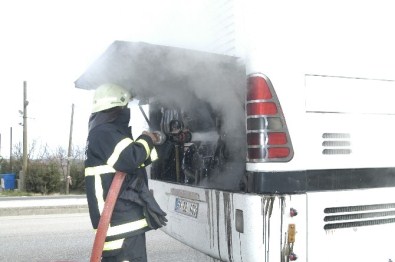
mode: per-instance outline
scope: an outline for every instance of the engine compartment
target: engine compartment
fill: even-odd
[[[238,122],[238,129],[229,129],[224,123],[223,114],[215,109],[208,103],[195,97],[186,104],[171,105],[158,101],[150,102],[149,113],[151,129],[160,130],[166,137],[165,142],[157,147],[159,159],[152,164],[151,171],[151,179],[166,181],[202,187],[236,191],[243,190],[243,185],[242,181],[245,174],[245,130],[244,123],[236,118],[232,120]]]

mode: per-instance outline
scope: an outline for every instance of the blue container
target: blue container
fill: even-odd
[[[7,190],[11,190],[15,189],[15,176],[16,178],[15,174],[4,174],[2,179],[4,180],[4,189]]]

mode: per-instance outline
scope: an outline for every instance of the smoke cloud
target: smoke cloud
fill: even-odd
[[[245,89],[245,70],[241,60],[233,57],[179,48],[138,43],[116,41],[108,49],[85,74],[76,81],[76,87],[92,89],[103,83],[110,82],[116,83],[129,89],[134,97],[142,101],[154,101],[166,106],[180,109],[185,112],[198,115],[209,123],[213,121],[209,113],[209,108],[222,118],[220,131],[229,151],[235,155],[235,159],[240,160],[245,166]],[[205,108],[204,103],[210,106]]]

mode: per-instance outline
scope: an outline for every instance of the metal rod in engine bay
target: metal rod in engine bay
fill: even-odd
[[[166,139],[166,135],[163,132],[159,131],[154,131],[152,127],[151,123],[144,111],[144,110],[141,105],[138,105],[141,112],[142,112],[143,116],[145,119],[149,127],[150,132],[154,134],[158,139],[159,140],[155,143],[153,144],[157,145],[160,145],[164,143]]]
[[[142,113],[150,129],[152,129],[151,123],[144,111],[144,110],[141,105],[138,105],[140,110]]]

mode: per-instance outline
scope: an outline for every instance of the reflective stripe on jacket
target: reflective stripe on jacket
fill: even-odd
[[[122,128],[114,123],[104,123],[96,127],[89,132],[86,149],[85,172],[85,181],[87,198],[90,216],[93,228],[97,229],[106,198],[116,170],[127,173],[127,175],[121,188],[120,195],[124,190],[128,190],[128,185],[132,183],[137,175],[143,173],[147,184],[147,175],[144,167],[150,164],[156,153],[151,138],[146,135],[141,135],[135,142],[131,137],[130,131],[126,128]],[[124,238],[145,232],[149,230],[147,223],[144,216],[142,207],[135,203],[124,199],[117,199],[107,234],[104,251],[110,251],[118,249],[122,246]]]

